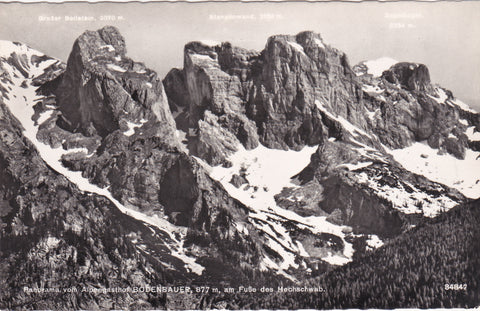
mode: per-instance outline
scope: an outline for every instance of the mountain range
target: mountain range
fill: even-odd
[[[479,306],[479,265],[480,114],[431,80],[427,66],[384,58],[351,66],[345,53],[325,43],[317,32],[270,36],[263,51],[253,51],[223,43],[195,41],[185,44],[183,68],[173,68],[163,79],[147,66],[128,57],[125,39],[115,27],[107,26],[96,31],[85,31],[74,43],[66,64],[18,42],[0,41],[0,233],[1,281],[0,307],[8,309],[81,309],[334,308],[469,307]],[[276,289],[307,286],[323,288],[323,293],[280,292]],[[250,293],[240,288],[272,287],[274,292]],[[128,288],[159,288],[170,288],[164,292],[117,290]],[[173,291],[184,286],[191,290]]]

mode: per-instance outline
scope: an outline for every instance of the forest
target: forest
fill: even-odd
[[[269,294],[258,293],[252,294],[230,294],[212,295],[203,299],[214,305],[221,301],[232,301],[227,304],[227,308],[256,309],[260,308],[273,309],[301,309],[308,308],[325,309],[348,308],[380,308],[384,309],[399,308],[457,308],[478,307],[480,303],[480,225],[480,200],[477,200],[454,208],[448,212],[432,219],[427,219],[416,227],[389,241],[382,247],[362,255],[355,261],[309,280],[306,286],[324,288],[326,292],[314,293],[292,293],[276,292]]]

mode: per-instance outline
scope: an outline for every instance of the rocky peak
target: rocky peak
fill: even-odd
[[[185,45],[185,60],[183,70],[172,70],[163,81],[170,101],[170,106],[173,111],[184,111],[176,116],[177,126],[182,129],[194,129],[197,135],[189,137],[190,150],[213,164],[219,164],[230,152],[235,151],[235,145],[241,144],[248,149],[255,147],[259,142],[271,148],[286,149],[299,149],[306,145],[314,145],[320,142],[327,132],[322,122],[322,115],[315,104],[317,100],[327,103],[335,113],[362,123],[362,117],[356,113],[357,108],[351,109],[347,107],[360,100],[357,86],[346,55],[342,52],[325,45],[320,35],[312,32],[302,32],[295,36],[289,35],[278,35],[270,37],[263,51],[257,52],[233,46],[229,43],[211,45],[200,42],[193,42]],[[205,137],[214,132],[225,139],[217,139],[214,144]],[[208,128],[209,134],[205,134]]]
[[[133,61],[125,55],[126,51],[125,40],[116,28],[107,26],[97,31],[86,31],[76,40],[68,60],[66,71],[59,79],[58,86],[51,91],[56,97],[58,105],[63,114],[58,123],[62,128],[75,132],[80,132],[88,136],[99,135],[103,137],[118,129],[126,133],[134,127],[138,127],[149,121],[160,123],[159,132],[172,136],[175,129],[173,119],[169,110],[163,86],[157,74],[142,63]]]
[[[297,42],[301,43],[303,45],[307,45],[311,42],[312,42],[320,46],[325,46],[325,45],[321,36],[321,34],[311,31],[304,31],[297,34],[296,37]]]
[[[290,64],[292,64],[300,70],[318,70],[328,75],[341,76],[352,73],[346,54],[338,50],[325,44],[320,34],[309,31],[299,33],[295,36],[289,35],[276,35],[269,38],[265,50],[266,59],[274,59],[278,57],[290,60]]]
[[[410,91],[431,91],[432,89],[430,82],[430,77],[428,69],[426,65],[414,63],[402,62],[394,65],[389,69],[383,72],[382,77],[386,79],[389,83],[398,84]]]
[[[213,45],[209,42],[197,41],[187,43],[184,47],[184,53],[187,54],[197,54],[208,55],[212,53],[215,53],[216,47],[219,45]]]
[[[81,59],[83,64],[92,64],[92,60],[99,58],[107,58],[113,56],[119,55],[123,57],[126,53],[126,47],[124,39],[117,28],[111,26],[107,26],[96,31],[86,31],[81,35],[78,38],[75,42],[73,47],[73,51],[70,55],[68,63],[69,65],[78,60],[78,56]]]
[[[321,48],[325,49],[327,48],[323,41],[323,40],[320,34],[312,31],[304,31],[294,35],[282,35],[284,34],[270,36],[267,41],[267,49],[270,44],[277,43],[281,42],[290,44],[295,43],[299,44],[303,48],[316,45]],[[296,46],[291,45],[293,49]]]
[[[105,43],[113,46],[118,53],[125,55],[126,53],[126,48],[125,41],[123,37],[120,33],[118,29],[112,26],[105,26],[97,31],[101,38]]]

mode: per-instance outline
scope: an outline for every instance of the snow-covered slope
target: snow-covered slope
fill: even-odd
[[[385,57],[383,57],[378,59],[365,62],[365,64],[368,68],[367,72],[372,75],[376,77],[381,76],[383,72],[384,71],[388,69],[395,64],[399,62],[391,58]]]
[[[394,148],[383,145],[383,149],[405,168],[410,171],[426,177],[433,181],[446,185],[459,191],[468,198],[480,198],[480,153],[475,145],[479,138],[478,113],[465,103],[454,97],[451,92],[437,85],[431,84],[427,67],[423,65],[414,63],[399,63],[393,59],[385,57],[375,60],[362,62],[354,67],[367,98],[375,103],[376,107],[366,111],[371,128],[387,126],[396,131],[397,125],[406,126],[407,130],[403,130],[399,135],[402,139],[406,138],[407,144],[399,148]],[[396,76],[388,79],[381,78],[382,73],[388,69],[389,76]],[[396,124],[392,125],[384,119],[386,112]],[[407,138],[413,128],[421,138],[412,137]],[[430,136],[424,136],[425,128],[433,127]],[[407,120],[412,117],[417,119],[416,114],[422,117],[412,122]],[[380,135],[385,130],[381,128]],[[411,92],[414,88],[417,93]]]
[[[357,71],[357,74],[369,74],[373,76],[373,77],[377,77],[381,76],[384,71],[388,69],[395,64],[399,62],[389,57],[383,57],[373,60],[365,61],[360,64],[361,70]]]
[[[480,153],[469,149],[466,150],[465,160],[460,160],[449,154],[439,154],[438,150],[432,148],[424,142],[417,142],[409,147],[401,149],[389,150],[396,160],[400,163],[407,169],[418,174],[423,175],[432,180],[441,183],[458,190],[471,199],[480,197]]]
[[[230,195],[239,200],[252,209],[249,215],[249,220],[257,229],[266,234],[269,246],[283,258],[276,262],[267,256],[264,260],[265,266],[281,271],[299,267],[297,256],[310,257],[307,246],[303,245],[301,240],[293,238],[292,230],[303,230],[315,235],[326,233],[334,235],[341,239],[344,246],[342,252],[335,252],[326,249],[320,258],[334,265],[341,265],[351,261],[353,254],[353,245],[345,240],[346,232],[350,231],[347,226],[336,225],[326,220],[327,216],[315,216],[303,217],[294,212],[280,207],[276,202],[274,196],[279,193],[285,188],[295,188],[299,187],[292,182],[292,177],[300,172],[310,161],[311,155],[318,147],[304,147],[301,151],[269,149],[261,145],[252,150],[245,150],[240,144],[239,151],[227,158],[233,165],[227,168],[221,166],[211,167],[202,160],[198,159],[210,173],[211,177],[221,182]],[[238,188],[231,183],[233,176],[242,174],[247,182]]]

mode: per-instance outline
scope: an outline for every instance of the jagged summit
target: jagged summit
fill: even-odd
[[[108,26],[96,31],[85,31],[75,42],[67,63],[67,67],[58,84],[53,91],[57,98],[56,102],[62,112],[62,116],[58,124],[67,130],[80,131],[88,135],[99,135],[103,137],[120,128],[128,133],[150,121],[161,123],[157,132],[174,136],[174,122],[169,111],[162,83],[155,72],[148,68],[142,63],[133,61],[125,55],[126,51],[125,40],[116,28]]]
[[[194,54],[208,56],[213,60],[218,60],[221,65],[226,63],[226,58],[231,58],[235,55],[243,54],[240,62],[235,65],[239,66],[244,65],[245,68],[250,57],[254,56],[258,56],[262,53],[256,51],[244,49],[240,47],[234,46],[229,42],[221,42],[200,40],[187,43],[184,48],[184,54]],[[286,45],[291,53],[300,53],[300,55],[315,58],[322,57],[318,53],[318,48],[327,49],[327,45],[323,41],[321,35],[312,31],[304,31],[294,35],[274,35],[268,38],[266,46],[264,51],[268,51],[272,49],[274,44]],[[328,47],[331,51],[339,52],[338,50]],[[227,70],[231,68],[223,68],[228,66],[222,66],[222,69]],[[227,59],[231,62],[233,60]]]
[[[310,46],[318,46],[324,48],[326,47],[324,42],[320,34],[312,31],[304,31],[294,35],[273,35],[267,39],[267,45],[272,42],[285,41],[295,44],[299,44],[302,48]]]
[[[431,83],[429,71],[426,65],[412,62],[398,62],[397,60],[387,57],[383,57],[375,60],[363,61],[353,67],[353,70],[357,76],[362,77],[362,76],[375,79],[377,78],[381,78],[390,83],[399,85],[400,86],[411,91],[424,91],[430,93],[434,93],[433,87]]]
[[[81,57],[82,61],[86,64],[99,57],[105,57],[118,55],[122,57],[126,55],[126,48],[125,41],[118,29],[112,26],[106,26],[96,31],[86,31],[78,37],[74,44],[68,63],[76,61],[75,59],[70,59],[73,57]]]
[[[345,54],[324,44],[320,35],[310,32],[303,32],[295,36],[279,35],[270,37],[263,51],[257,52],[233,46],[229,43],[213,46],[203,44],[199,42],[188,43],[185,47],[183,70],[173,70],[163,79],[171,110],[176,112],[177,126],[187,132],[197,133],[189,137],[189,147],[192,153],[201,156],[206,155],[209,163],[221,163],[240,144],[249,149],[254,148],[260,143],[273,148],[298,150],[304,146],[317,144],[322,140],[321,115],[316,108],[315,99],[331,101],[335,112],[346,112],[345,102],[355,103],[358,99],[355,91],[358,87],[352,79],[353,75]],[[332,96],[334,87],[340,90],[336,96]],[[212,135],[216,137],[215,142],[209,140]]]
[[[412,63],[404,62],[395,64],[387,70],[382,73],[382,77],[386,80],[391,83],[398,84],[407,89],[411,91],[427,91],[432,92],[433,88],[431,85],[430,77],[428,68],[423,64]]]

